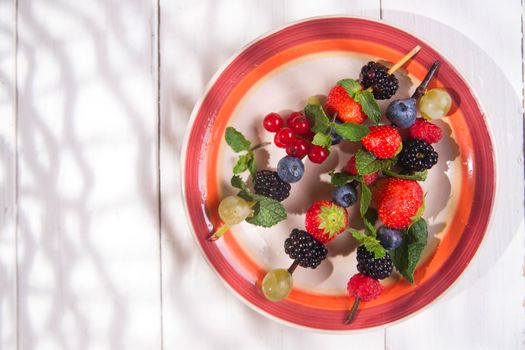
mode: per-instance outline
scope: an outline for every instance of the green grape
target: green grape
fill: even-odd
[[[291,290],[293,286],[293,282],[292,275],[285,269],[275,269],[268,272],[264,278],[262,282],[262,291],[267,300],[274,301],[278,301],[283,299],[287,297]]]
[[[440,118],[444,116],[450,111],[451,105],[452,100],[450,95],[443,89],[439,88],[435,88],[427,91],[421,98],[418,105],[420,111],[424,118],[429,119],[433,119]]]
[[[230,225],[234,225],[240,223],[252,214],[252,203],[249,202],[238,196],[228,196],[223,199],[220,203],[218,208],[218,212],[221,219],[225,224]]]

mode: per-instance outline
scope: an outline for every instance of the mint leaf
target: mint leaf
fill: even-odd
[[[365,125],[362,125],[348,122],[343,124],[335,124],[334,126],[337,133],[343,138],[354,142],[359,141],[370,132],[369,128]]]
[[[378,124],[381,120],[381,112],[379,106],[376,101],[373,95],[370,91],[366,90],[361,90],[356,93],[354,98],[361,106],[364,112],[368,117],[373,124]]]
[[[374,226],[378,219],[378,211],[374,208],[368,208],[368,209],[364,217],[366,219],[372,224],[373,224]]]
[[[230,182],[233,187],[243,190],[246,190],[247,187],[245,182],[244,182],[240,176],[236,175],[235,175],[231,178]]]
[[[360,231],[350,228],[349,230],[352,235],[360,244],[364,245],[365,249],[370,252],[374,254],[374,258],[377,259],[384,257],[386,253],[385,249],[381,246],[380,242],[374,237],[366,235]]]
[[[341,186],[346,184],[359,178],[358,176],[351,175],[345,172],[341,172],[339,173],[332,173],[331,176],[331,184],[335,186]]]
[[[312,125],[311,130],[315,133],[325,133],[328,128],[330,124],[329,118],[327,116],[323,108],[319,103],[319,105],[315,104],[308,104],[304,109],[304,113],[309,119]]]
[[[264,227],[269,227],[273,226],[283,220],[287,217],[286,211],[281,203],[273,199],[260,195],[255,194],[251,197],[258,203],[253,207],[254,211],[254,215],[246,219],[247,222],[254,225]]]
[[[248,169],[251,175],[254,176],[256,175],[257,171],[255,159],[253,152],[247,153],[252,155],[253,156],[249,159],[248,164]]]
[[[312,142],[313,145],[323,146],[321,147],[329,148],[331,145],[331,138],[329,135],[319,132],[314,135]]]
[[[360,199],[360,213],[363,218],[366,214],[368,210],[371,201],[371,197],[372,195],[370,189],[362,182],[359,184],[361,196]]]
[[[357,92],[361,90],[361,86],[359,82],[355,80],[351,79],[345,79],[338,81],[336,84],[342,86],[352,98],[354,98]]]
[[[386,159],[382,160],[377,158],[369,152],[368,152],[363,149],[359,149],[355,156],[355,161],[357,169],[359,174],[363,175],[373,173],[378,171],[382,171],[390,169],[395,163],[395,159]]]
[[[253,153],[250,152],[243,155],[239,156],[237,163],[235,164],[233,168],[233,172],[234,174],[238,174],[243,172],[249,169],[251,163],[255,162],[254,161],[254,157]]]
[[[392,259],[395,267],[410,283],[414,283],[414,278],[413,276],[416,266],[427,243],[428,233],[427,222],[423,219],[418,219],[405,233],[403,244],[391,252]]]
[[[384,175],[386,175],[392,177],[408,180],[422,181],[426,180],[428,173],[427,169],[420,172],[416,172],[410,175],[399,174],[389,170],[383,170]]]
[[[411,218],[412,224],[410,225],[412,225],[420,219],[421,219],[424,213],[425,207],[425,200],[423,197],[423,202],[421,206],[418,209],[416,213],[416,215]]]
[[[227,127],[225,134],[225,139],[227,143],[232,149],[236,153],[243,151],[249,151],[251,144],[251,142],[245,138],[243,134],[238,131],[233,127]]]

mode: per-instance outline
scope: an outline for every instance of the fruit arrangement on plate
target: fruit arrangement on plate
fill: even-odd
[[[409,282],[414,283],[414,271],[427,242],[427,224],[424,218],[425,203],[423,190],[418,182],[426,180],[428,171],[438,162],[438,155],[432,145],[442,140],[442,130],[431,121],[447,115],[452,99],[444,88],[426,89],[439,68],[438,60],[433,63],[423,81],[410,97],[390,101],[383,119],[377,100],[390,100],[396,93],[400,85],[395,72],[421,50],[418,45],[398,62],[388,67],[381,62],[370,62],[363,66],[358,80],[342,79],[330,90],[325,98],[309,97],[303,111],[291,113],[287,118],[273,112],[264,117],[262,125],[267,132],[274,133],[274,145],[286,151],[275,170],[257,169],[255,158],[258,149],[269,146],[269,142],[255,145],[234,127],[226,128],[225,141],[239,157],[233,168],[232,186],[239,190],[237,194],[223,198],[218,207],[218,215],[224,223],[209,236],[208,241],[218,240],[232,226],[244,221],[263,228],[272,226],[287,218],[287,211],[281,202],[291,195],[293,183],[300,181],[306,170],[303,160],[306,156],[313,164],[321,164],[328,158],[331,149],[343,141],[360,143],[360,147],[341,172],[331,171],[332,197],[311,203],[305,214],[304,228],[294,228],[284,243],[284,250],[293,262],[288,269],[279,268],[269,271],[261,282],[262,293],[266,299],[277,302],[286,298],[293,287],[292,273],[299,267],[316,269],[328,255],[326,244],[345,232],[351,234],[359,244],[357,248],[357,274],[350,277],[347,286],[348,293],[354,301],[345,323],[352,322],[360,304],[379,297],[383,288],[380,281],[390,276],[394,268]],[[350,221],[347,208],[357,205],[364,230],[355,229]]]

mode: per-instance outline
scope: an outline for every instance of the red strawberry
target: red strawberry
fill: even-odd
[[[358,172],[355,163],[355,156],[352,156],[347,163],[344,169],[345,171],[351,175],[358,175]],[[372,184],[378,177],[379,176],[379,172],[376,172],[364,175],[363,176],[364,182],[368,185]]]
[[[305,225],[306,231],[310,233],[315,238],[323,243],[329,242],[346,229],[348,225],[348,213],[344,208],[332,202],[325,200],[314,202],[306,212]]]
[[[377,181],[372,190],[372,197],[377,209],[380,220],[387,226],[391,228],[398,229],[405,228],[412,222],[412,218],[416,215],[419,209],[423,204],[423,192],[417,181],[411,180],[406,180],[395,178],[384,178]]]
[[[442,137],[442,131],[440,127],[432,123],[421,118],[418,118],[414,124],[409,128],[409,134],[410,138],[417,139],[425,141],[430,144],[439,142]]]
[[[325,106],[330,113],[336,113],[339,119],[344,122],[350,122],[359,124],[363,122],[367,117],[362,110],[361,105],[351,98],[345,88],[339,85],[337,85],[331,89],[327,97]]]
[[[379,159],[387,159],[392,157],[398,153],[401,149],[402,139],[398,131],[395,127],[387,125],[381,125],[379,126],[374,126],[370,127],[370,132],[361,141],[363,147]]]

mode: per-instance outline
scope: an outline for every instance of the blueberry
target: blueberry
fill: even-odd
[[[278,162],[277,169],[278,176],[284,181],[288,183],[293,183],[299,181],[302,177],[304,173],[304,165],[300,159],[295,157],[290,156],[286,156]]]
[[[396,249],[401,245],[403,241],[403,237],[402,233],[398,230],[392,229],[385,226],[381,226],[378,230],[377,234],[377,238],[385,249]]]
[[[387,117],[390,121],[392,123],[400,128],[407,128],[413,125],[415,122],[417,114],[416,105],[416,100],[412,98],[405,99],[395,100],[389,104],[386,113]]]
[[[349,207],[357,201],[357,192],[354,186],[350,184],[345,184],[347,185],[340,186],[335,189],[332,194],[332,198],[333,202],[345,208]]]
[[[342,137],[336,132],[335,127],[331,126],[330,126],[327,131],[329,134],[331,138],[331,143],[332,145],[336,145],[340,143],[342,139]]]

